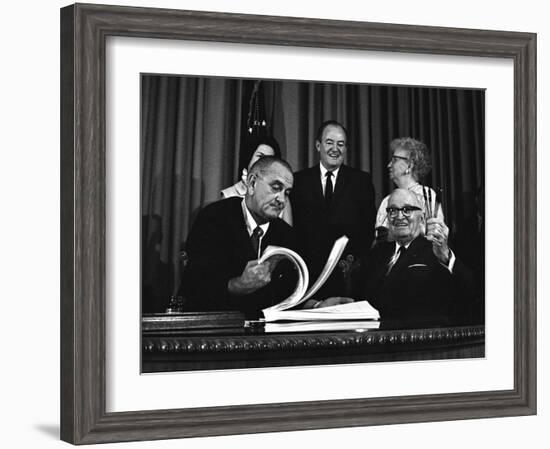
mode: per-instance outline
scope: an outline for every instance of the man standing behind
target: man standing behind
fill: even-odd
[[[373,230],[375,216],[374,191],[370,175],[360,170],[344,165],[344,160],[348,147],[348,135],[343,125],[336,121],[330,120],[320,125],[316,136],[315,147],[320,157],[320,164],[297,172],[294,176],[294,187],[291,194],[294,223],[298,239],[300,251],[309,267],[311,282],[314,282],[322,270],[335,240],[343,235],[348,237],[349,241],[343,255],[344,266],[349,266],[352,261],[358,261],[370,248],[373,238]],[[338,267],[316,297],[323,299],[330,296],[349,296],[350,292],[346,284],[341,267]]]
[[[417,196],[408,189],[396,189],[389,197],[386,211],[389,225],[389,235],[393,241],[380,243],[375,246],[362,266],[366,287],[359,297],[366,299],[379,310],[382,320],[395,319],[410,319],[434,321],[438,324],[445,324],[455,320],[467,308],[472,296],[472,284],[471,273],[455,256],[448,246],[448,228],[440,218],[431,218],[426,221],[426,236],[422,235],[425,220],[422,208]]]
[[[264,249],[271,244],[294,249],[296,240],[293,229],[278,217],[286,204],[289,192],[293,185],[293,176],[291,168],[285,160],[267,156],[260,159],[251,167],[247,181],[247,190],[244,198],[236,197],[226,199],[210,204],[200,212],[191,230],[186,245],[189,261],[184,274],[182,289],[186,302],[186,310],[240,310],[249,318],[261,317],[261,310],[285,299],[293,291],[296,284],[296,273],[282,262],[277,266],[271,258],[260,265],[257,260]]]

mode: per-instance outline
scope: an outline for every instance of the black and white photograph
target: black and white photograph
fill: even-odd
[[[8,425],[10,442],[37,439],[76,444],[135,442],[148,448],[156,440],[201,437],[231,446],[327,445],[357,440],[387,446],[448,444],[453,447],[500,443],[524,444],[542,429],[540,335],[537,330],[537,270],[537,202],[537,78],[543,20],[506,5],[488,15],[482,4],[463,4],[452,13],[438,14],[437,5],[323,3],[304,9],[297,3],[215,5],[211,0],[198,3],[123,2],[125,6],[93,4],[57,5],[54,55],[42,50],[49,33],[30,40],[6,75],[25,80],[21,88],[5,83],[16,102],[9,105],[10,117],[22,116],[26,124],[8,144],[7,155],[21,155],[26,171],[16,176],[31,198],[46,196],[37,173],[57,181],[56,204],[36,209],[23,199],[5,206],[25,238],[6,233],[22,258],[8,259],[27,273],[6,298],[21,306],[22,287],[57,283],[59,308],[43,300],[34,302],[36,321],[8,314],[7,356],[10,415],[36,415],[34,429]],[[59,62],[58,90],[35,69],[46,60]],[[47,211],[57,211],[58,239],[40,238]],[[55,254],[59,259],[59,273],[31,269],[29,264]],[[33,14],[52,25],[48,7],[33,5]],[[48,135],[59,148],[59,158],[50,157]],[[39,101],[53,92],[60,115],[52,113],[53,100]],[[26,99],[42,113],[33,121]],[[48,252],[34,245],[37,240],[56,247]],[[22,395],[10,391],[15,384],[26,386]],[[10,181],[4,192],[21,193]],[[27,221],[20,209],[33,211]]]
[[[484,357],[485,291],[484,195],[485,171],[485,89],[171,75],[141,73],[140,144],[142,372],[152,372],[209,369]]]

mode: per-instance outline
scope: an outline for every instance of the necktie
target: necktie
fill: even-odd
[[[252,235],[251,236],[251,241],[254,251],[254,253],[258,255],[257,258],[261,257],[260,256],[260,242],[261,238],[263,235],[263,231],[258,225],[253,231]]]
[[[390,260],[388,264],[388,267],[386,272],[386,276],[388,275],[399,259],[399,258],[405,254],[407,250],[405,246],[400,246],[399,249]]]
[[[333,174],[331,171],[327,171],[325,175],[326,176],[325,195],[325,201],[327,206],[329,206],[331,202],[333,194],[333,189],[332,178]]]

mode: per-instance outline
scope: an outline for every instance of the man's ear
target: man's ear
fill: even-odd
[[[315,143],[315,149],[319,152],[320,152],[320,148],[321,144],[319,140],[316,140]]]
[[[257,175],[254,173],[250,173],[249,171],[247,178],[247,193],[250,194],[250,195],[254,193],[256,181],[257,181]]]

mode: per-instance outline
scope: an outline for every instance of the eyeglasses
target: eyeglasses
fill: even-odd
[[[391,207],[386,208],[386,213],[387,211],[388,216],[392,217],[392,218],[397,216],[399,212],[402,212],[403,216],[408,217],[413,213],[411,212],[423,210],[419,207],[413,206],[405,206],[401,208]]]
[[[392,155],[391,160],[392,163],[396,163],[398,160],[402,160],[409,161],[409,158],[401,156]]]

